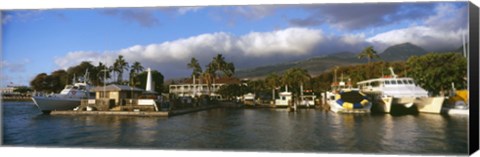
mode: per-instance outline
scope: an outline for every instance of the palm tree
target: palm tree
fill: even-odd
[[[118,74],[117,82],[122,82],[123,80],[122,75],[123,77],[123,72],[124,70],[128,70],[129,69],[129,65],[128,62],[125,61],[122,55],[119,55],[119,56],[116,60],[114,64],[114,70],[119,73]]]
[[[287,86],[290,86],[295,87],[295,84],[297,84],[297,82],[301,89],[302,88],[304,83],[308,81],[311,78],[307,70],[299,68],[291,68],[285,72],[282,78],[282,83]],[[301,92],[296,94],[296,95],[300,94],[300,96],[303,92],[304,91],[299,91]]]
[[[190,63],[187,64],[187,67],[192,69],[192,76],[198,77],[202,72],[202,69],[196,58],[192,57]]]
[[[206,69],[205,70],[202,74],[202,78],[204,79],[207,84],[208,95],[210,95],[210,89],[212,82],[215,78],[215,73],[214,66],[212,64],[208,64]]]
[[[233,63],[231,62],[226,64],[224,70],[223,68],[223,73],[228,77],[232,77],[234,75],[235,71],[235,67]]]
[[[138,74],[144,70],[144,68],[141,64],[141,63],[137,61],[136,60],[132,66],[131,65],[130,76],[131,81],[132,86],[134,86],[138,83],[136,83],[137,80],[135,79],[137,74]]]
[[[114,81],[117,81],[115,77],[116,77],[116,73],[114,72],[116,72],[115,68],[115,64],[114,64],[108,67],[108,69],[109,72],[112,72],[112,76]]]
[[[367,58],[368,60],[369,65],[371,59],[380,58],[376,51],[373,48],[373,46],[369,46],[367,47],[363,50],[363,51],[358,54],[358,58],[360,59],[363,58]]]
[[[280,82],[280,77],[275,73],[271,73],[266,77],[265,82],[266,82],[268,86],[272,88],[272,100],[275,100],[275,89],[279,86]]]
[[[111,70],[105,65],[101,62],[99,62],[98,66],[95,67],[95,68],[98,73],[96,76],[100,79],[100,84],[104,83],[107,79],[111,78],[110,73]]]
[[[225,64],[225,59],[222,54],[217,54],[217,56],[213,58],[212,62],[215,68],[215,70],[220,70],[224,69],[224,67],[226,63]]]

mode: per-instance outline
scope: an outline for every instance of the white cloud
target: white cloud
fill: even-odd
[[[108,65],[112,65],[114,61],[118,54],[119,53],[111,53],[105,52],[99,53],[101,52],[85,51],[74,51],[76,52],[71,52],[67,53],[67,55],[59,57],[60,56],[56,56],[54,59],[55,64],[56,64],[61,68],[65,70],[69,69],[67,68],[69,67],[77,65],[84,61],[88,61],[92,63],[94,65],[98,65],[99,62],[101,62]]]
[[[26,71],[26,70],[25,66],[30,63],[30,61],[29,59],[25,59],[21,61],[12,62],[14,63],[4,60],[0,61],[0,66],[2,69],[3,70],[8,70],[10,72],[17,73],[21,73]]]
[[[380,49],[384,49],[389,46],[402,43],[409,42],[422,47],[429,51],[444,50],[454,49],[460,46],[462,41],[461,39],[463,34],[468,34],[467,25],[467,20],[466,7],[455,8],[453,5],[443,4],[436,7],[436,14],[428,17],[424,24],[410,26],[406,28],[397,29],[378,34],[367,39],[367,41],[376,44]]]
[[[362,34],[349,34],[342,36],[340,40],[347,44],[351,45],[355,45],[360,43],[365,42],[365,34],[361,33]]]
[[[250,6],[244,6],[234,7],[236,8],[232,10],[232,13],[235,14],[245,17],[249,19],[261,19],[273,13],[278,7],[279,6],[271,6],[254,5]]]
[[[71,52],[64,56],[60,57],[55,57],[55,63],[60,67],[65,69],[71,66],[77,65],[82,61],[90,61],[96,65],[100,61],[104,63],[107,59],[109,66],[116,59],[118,55],[123,55],[128,62],[141,61],[143,65],[153,67],[161,67],[158,69],[173,70],[166,67],[181,69],[186,69],[186,64],[191,57],[195,57],[204,65],[208,63],[216,54],[222,54],[232,61],[236,60],[262,58],[266,58],[274,56],[298,56],[311,54],[316,47],[322,42],[324,38],[322,32],[318,30],[302,28],[289,28],[287,29],[269,32],[252,32],[245,35],[239,36],[223,32],[204,34],[176,40],[163,42],[164,43],[145,45],[135,45],[112,53],[103,52],[81,51]]]
[[[303,55],[309,53],[314,49],[316,45],[323,41],[324,38],[322,32],[318,30],[299,28],[291,28],[283,30],[263,33],[253,32],[241,37],[237,42],[237,46],[248,56],[270,56],[279,54],[288,55]]]
[[[195,12],[203,8],[204,7],[181,7],[177,10],[180,15],[183,15],[189,12]]]

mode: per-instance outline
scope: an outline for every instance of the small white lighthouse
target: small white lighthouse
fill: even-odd
[[[149,92],[153,91],[152,85],[152,81],[151,70],[149,67],[147,70],[147,78],[146,87],[146,91],[151,91]]]

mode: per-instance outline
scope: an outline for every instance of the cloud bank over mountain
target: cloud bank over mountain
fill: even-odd
[[[79,51],[69,52],[64,56],[55,56],[55,62],[59,67],[64,69],[77,64],[81,61],[91,61],[95,65],[101,62],[111,65],[118,55],[123,55],[128,62],[140,61],[144,66],[162,71],[167,78],[184,77],[191,71],[185,66],[192,57],[197,58],[203,67],[217,54],[223,54],[228,61],[233,61],[238,69],[297,60],[304,58],[344,51],[359,52],[366,46],[373,45],[378,52],[382,52],[389,46],[409,42],[431,51],[450,49],[454,49],[461,45],[462,35],[467,33],[467,6],[447,3],[434,5],[427,3],[418,5],[387,3],[382,5],[372,4],[359,5],[349,4],[310,6],[303,8],[311,13],[303,19],[288,19],[292,27],[271,31],[253,31],[241,35],[237,35],[223,31],[201,34],[183,38],[145,45],[135,45],[111,52]],[[258,14],[266,16],[274,13],[276,8],[271,6],[254,6],[250,7],[238,7],[233,14],[256,20],[251,15]],[[416,22],[393,29],[388,29],[372,35],[363,31],[353,31],[356,30],[366,30],[377,27],[382,28],[408,21],[419,20],[424,22]],[[326,30],[314,26],[327,23],[341,30],[349,30],[342,33],[331,33]],[[195,12],[201,8],[185,8],[180,12]],[[106,13],[127,18],[138,16],[128,16],[124,13]],[[153,24],[142,20],[148,20],[148,16],[137,22],[147,26]]]

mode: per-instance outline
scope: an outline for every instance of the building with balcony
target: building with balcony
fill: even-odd
[[[239,79],[231,77],[226,77],[224,78],[220,78],[216,79],[211,83],[210,88],[209,88],[207,84],[204,80],[200,79],[187,79],[182,81],[178,83],[173,84],[169,86],[169,93],[174,95],[178,97],[196,97],[207,95],[221,99],[221,96],[216,92],[224,85],[229,84],[242,83]]]

